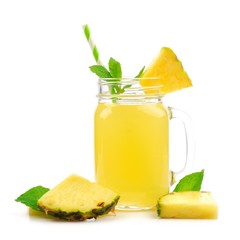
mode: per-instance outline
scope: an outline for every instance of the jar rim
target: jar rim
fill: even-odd
[[[135,82],[139,82],[145,80],[143,81],[147,80],[156,81],[160,79],[160,77],[121,77],[117,78],[99,78],[98,80],[98,84],[110,83],[114,83],[118,82],[118,83]],[[157,86],[161,86],[163,85],[159,85]]]

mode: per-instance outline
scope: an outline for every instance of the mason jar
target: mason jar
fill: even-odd
[[[129,210],[144,210],[153,208],[156,204],[158,199],[169,192],[169,188],[174,174],[169,170],[169,120],[184,114],[183,112],[165,106],[162,101],[163,95],[161,92],[161,87],[157,84],[152,84],[154,78],[143,79],[133,78],[114,79],[99,79],[98,85],[99,91],[98,96],[98,104],[95,113],[94,133],[95,149],[95,176],[96,182],[114,191],[121,196],[116,209]],[[184,127],[186,136],[187,148],[189,140],[187,134],[188,125],[185,122]],[[142,85],[142,81],[151,81],[150,86]]]

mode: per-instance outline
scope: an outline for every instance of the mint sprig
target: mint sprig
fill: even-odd
[[[24,193],[20,195],[17,199],[15,199],[16,202],[20,202],[33,209],[37,211],[42,211],[38,206],[37,201],[38,203],[38,199],[40,199],[45,193],[49,191],[49,189],[41,186],[37,186],[30,189]]]
[[[119,94],[124,93],[126,88],[129,88],[133,85],[129,84],[128,84],[122,87],[121,86],[119,83],[121,78],[122,78],[122,68],[120,62],[111,57],[109,60],[108,65],[109,70],[105,67],[101,65],[94,65],[89,67],[91,71],[101,78],[105,78],[107,82],[108,81],[111,81],[110,91],[113,95],[115,94]],[[144,72],[145,66],[144,66],[136,76],[135,78],[140,78],[143,72]]]
[[[204,175],[204,170],[203,170],[199,172],[190,173],[192,174],[187,175],[180,180],[173,191],[173,192],[188,191],[200,191]]]

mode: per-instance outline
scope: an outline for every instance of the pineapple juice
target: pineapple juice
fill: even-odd
[[[168,137],[169,133],[168,127],[169,121],[167,111],[161,102],[155,102],[153,103],[127,104],[109,103],[99,103],[95,113],[95,170],[96,182],[111,189],[120,194],[120,199],[118,204],[118,208],[141,209],[147,209],[155,206],[158,198],[169,192],[169,174]]]

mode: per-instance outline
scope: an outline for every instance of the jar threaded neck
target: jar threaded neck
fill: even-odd
[[[100,102],[124,103],[132,103],[153,102],[159,102],[163,96],[161,90],[161,85],[157,83],[158,78],[100,78],[98,84],[99,92],[97,96]]]

